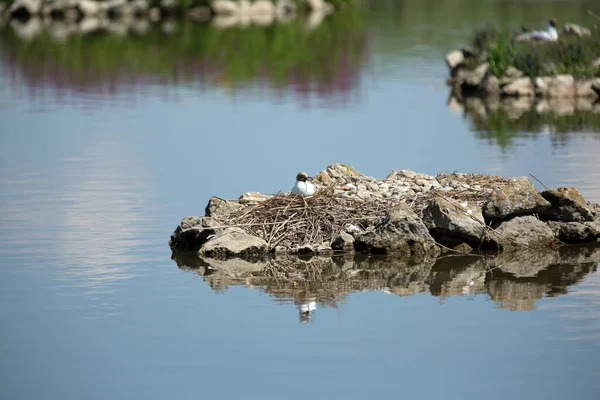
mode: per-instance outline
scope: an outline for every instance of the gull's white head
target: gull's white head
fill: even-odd
[[[297,175],[296,180],[301,182],[312,181],[312,177],[308,176],[309,175],[305,172],[299,172]]]

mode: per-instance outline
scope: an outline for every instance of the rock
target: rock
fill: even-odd
[[[352,252],[354,249],[354,237],[350,234],[346,232],[342,232],[332,241],[331,248],[334,250],[339,251]]]
[[[325,171],[321,171],[313,177],[313,181],[318,182],[322,185],[325,186],[329,186],[333,184],[333,181],[331,177]]]
[[[483,212],[484,217],[488,220],[501,220],[513,215],[526,214],[541,213],[550,208],[550,203],[542,197],[535,187],[527,177],[519,177],[510,179],[509,183],[503,187],[495,188],[491,195],[489,200],[484,204]]]
[[[488,237],[495,243],[497,247],[503,250],[519,248],[519,247],[534,248],[539,248],[550,247],[557,242],[554,233],[547,224],[539,220],[533,216],[529,215],[525,216],[516,217],[508,221],[503,222],[492,232],[488,232]]]
[[[485,95],[488,96],[499,96],[501,93],[500,83],[498,78],[494,75],[490,74],[484,81],[482,86],[482,90]]]
[[[471,71],[466,72],[463,79],[462,86],[468,88],[474,89],[480,87],[487,73],[489,68],[489,64],[485,63],[478,66],[478,67]]]
[[[212,237],[202,245],[198,252],[198,256],[217,257],[215,258],[237,256],[250,258],[263,256],[267,249],[267,243],[262,239],[252,235],[248,234],[241,229],[237,228],[226,228],[221,232]]]
[[[423,220],[428,229],[442,235],[461,238],[472,243],[480,243],[484,237],[485,227],[484,219],[480,208],[474,205],[470,206],[467,204],[456,201],[451,201],[444,198],[436,198],[431,200],[424,212]]]
[[[208,203],[205,209],[205,216],[209,217],[227,214],[233,211],[240,209],[242,206],[238,201],[234,200],[227,200],[214,196],[210,198]]]
[[[564,29],[565,34],[576,35],[574,36],[583,37],[587,37],[591,36],[591,31],[588,29],[579,25],[570,23],[569,24],[565,24]]]
[[[536,78],[535,82],[536,88],[536,93],[542,97],[569,97],[571,98],[575,96],[575,83],[574,78],[570,75],[556,75],[558,76],[540,77]]]
[[[588,222],[575,222],[553,221],[548,221],[547,223],[560,241],[566,243],[580,243],[592,241],[596,241],[600,239],[600,218],[597,217],[594,221]]]
[[[596,99],[600,97],[600,93],[596,92],[593,88],[595,81],[600,81],[600,78],[591,79],[576,81],[575,84],[575,93],[577,97],[583,97],[592,99]]]
[[[523,77],[523,73],[519,70],[513,66],[509,66],[505,72],[501,79],[500,84],[502,86],[506,85],[515,81],[515,80]]]
[[[600,68],[600,58],[597,59],[592,62],[592,66],[598,68]]]
[[[40,13],[42,6],[42,0],[15,0],[9,8],[8,10],[10,14],[15,15],[19,15],[26,14],[30,16],[36,15]]]
[[[271,198],[272,196],[259,193],[260,192],[245,192],[240,196],[238,200],[240,204],[246,204],[264,201]]]
[[[567,221],[579,221],[577,222],[592,221],[594,218],[594,212],[577,189],[573,187],[563,187],[555,190],[546,190],[541,192],[541,196],[551,204],[551,207],[544,211],[542,214],[554,220]]]
[[[355,237],[355,242],[354,246],[357,251],[369,253],[382,253],[386,254],[399,253],[405,255],[418,255],[422,256],[436,254],[438,250],[433,239],[429,233],[428,229],[418,216],[404,203],[400,203],[399,205],[391,209],[383,221],[373,229]]]
[[[462,51],[455,50],[446,54],[445,59],[449,69],[452,70],[463,63],[464,63],[464,56]]]
[[[507,84],[502,87],[502,94],[509,96],[534,96],[534,85],[529,77],[524,77],[516,79],[510,83]]]
[[[172,234],[168,245],[173,249],[180,251],[193,250],[197,250],[213,235],[219,230],[215,222],[209,217],[188,216],[184,218]]]
[[[77,3],[77,7],[84,16],[89,17],[95,16],[99,14],[102,10],[101,5],[97,1],[91,0],[79,0]]]

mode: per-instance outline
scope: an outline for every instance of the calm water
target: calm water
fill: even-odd
[[[346,163],[369,175],[385,176],[393,169],[409,169],[432,174],[442,171],[484,172],[513,176],[534,174],[548,186],[575,185],[589,200],[600,201],[600,124],[593,114],[559,117],[528,112],[514,122],[493,115],[486,119],[449,107],[444,52],[465,43],[474,27],[493,21],[505,27],[544,26],[539,7],[563,21],[593,25],[585,10],[598,4],[584,1],[495,1],[459,0],[440,2],[379,2],[370,10],[330,18],[319,25],[300,20],[276,28],[218,29],[204,25],[180,24],[126,27],[127,34],[76,34],[71,27],[41,27],[3,26],[0,30],[0,336],[0,399],[150,398],[360,398],[398,395],[411,398],[558,398],[595,399],[600,391],[600,279],[596,271],[600,255],[590,251],[553,254],[544,259],[523,259],[487,273],[480,260],[447,258],[433,265],[405,267],[390,261],[338,260],[327,265],[338,278],[295,285],[258,279],[250,281],[208,267],[192,257],[172,259],[167,239],[183,216],[201,214],[210,195],[236,199],[244,191],[274,192],[289,190],[299,169],[315,174],[334,161]],[[307,323],[300,323],[299,305],[314,298],[318,306]]]

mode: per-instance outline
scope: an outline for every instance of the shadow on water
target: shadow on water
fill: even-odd
[[[142,19],[97,21],[86,19],[76,22],[33,18],[26,21],[13,21],[0,29],[0,57],[8,70],[22,79],[33,89],[56,88],[80,95],[132,91],[149,84],[170,86],[195,84],[201,88],[221,87],[227,92],[261,83],[275,90],[283,89],[300,95],[313,94],[323,98],[336,97],[347,97],[356,86],[367,55],[367,33],[363,14],[355,10],[317,18],[313,15],[267,26],[241,26],[235,22],[226,24],[217,20],[205,23],[173,19],[155,22]]]
[[[459,296],[487,295],[501,308],[512,310],[532,310],[536,308],[536,302],[543,297],[553,297],[568,293],[568,287],[581,281],[589,274],[595,272],[600,261],[600,247],[564,247],[557,250],[544,253],[520,253],[516,255],[504,254],[491,258],[464,256],[446,256],[416,264],[389,257],[346,256],[301,258],[295,257],[278,257],[259,262],[251,262],[239,259],[217,260],[204,260],[196,257],[195,253],[174,253],[172,257],[180,269],[194,271],[203,277],[213,290],[222,292],[231,286],[238,285],[260,290],[270,295],[278,302],[295,304],[298,308],[301,322],[306,322],[317,307],[337,307],[352,292],[379,291],[404,297],[426,292],[440,298],[442,302],[448,297]]]

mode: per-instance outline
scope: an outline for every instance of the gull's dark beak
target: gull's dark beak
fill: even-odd
[[[314,179],[312,177],[308,177],[306,178],[308,181],[312,181]]]

